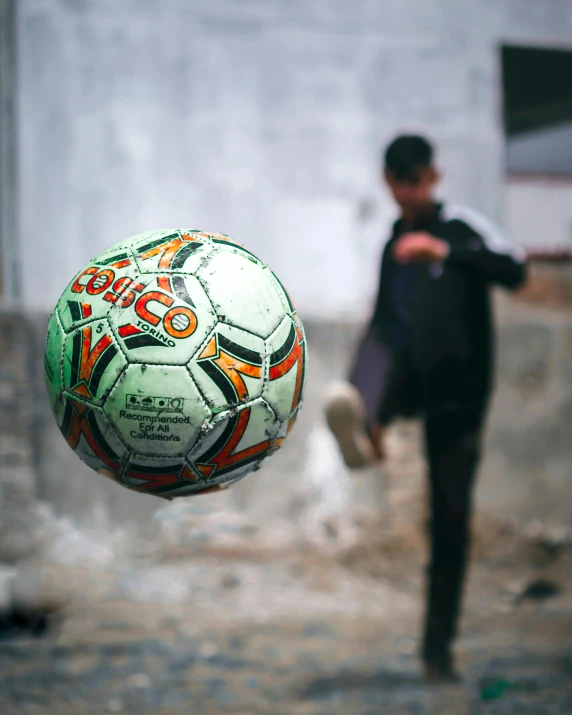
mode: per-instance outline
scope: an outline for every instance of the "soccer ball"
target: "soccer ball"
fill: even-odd
[[[281,446],[301,407],[306,371],[306,344],[303,327],[287,293],[274,273],[248,250],[225,235],[172,228],[139,234],[112,246],[89,262],[64,291],[50,318],[45,353],[45,378],[50,403],[59,428],[69,445],[84,462],[128,488],[166,498],[184,496],[230,484],[256,469]]]

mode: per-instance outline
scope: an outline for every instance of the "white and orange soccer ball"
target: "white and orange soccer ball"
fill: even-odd
[[[95,257],[71,282],[56,305],[49,322],[45,358],[45,377],[50,403],[63,436],[78,456],[92,468],[108,475],[127,488],[165,498],[187,496],[236,481],[255,469],[281,445],[301,408],[306,368],[306,344],[303,328],[290,299],[274,273],[243,246],[222,235],[193,230],[171,229],[139,234],[117,244]]]

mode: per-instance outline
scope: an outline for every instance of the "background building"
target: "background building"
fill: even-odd
[[[76,269],[102,248],[142,229],[177,225],[227,231],[275,266],[296,297],[301,311],[318,316],[362,315],[374,285],[381,239],[392,212],[377,184],[381,145],[404,126],[426,130],[437,140],[446,174],[442,193],[452,200],[466,202],[501,221],[525,244],[570,249],[572,216],[569,182],[561,176],[572,169],[569,137],[571,90],[570,53],[549,53],[548,62],[515,47],[572,50],[572,6],[565,0],[439,0],[388,2],[315,0],[311,2],[257,2],[162,0],[81,0],[3,0],[3,144],[18,172],[3,175],[3,203],[3,244],[6,289],[30,307],[48,309]],[[558,184],[529,176],[559,173]],[[545,222],[553,221],[543,235],[532,227]],[[503,128],[502,107],[507,110],[508,143]],[[507,182],[507,168],[520,174]],[[13,280],[14,265],[19,266],[20,281]]]

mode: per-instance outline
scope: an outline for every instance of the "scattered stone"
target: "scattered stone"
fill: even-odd
[[[538,579],[528,584],[516,600],[519,603],[525,600],[531,600],[541,602],[549,598],[562,594],[562,588],[555,582],[545,579]]]
[[[569,547],[571,542],[569,531],[566,527],[561,526],[545,530],[540,536],[537,543],[540,548],[544,550],[546,556],[553,558],[560,556],[565,548]]]
[[[486,701],[498,699],[507,691],[517,689],[518,685],[501,677],[490,677],[488,678],[483,678],[480,683],[480,696],[482,701]]]
[[[26,634],[36,637],[42,637],[48,629],[48,614],[43,611],[32,611],[20,612],[12,609],[8,612],[0,615],[0,640],[4,640],[14,638]]]
[[[151,687],[152,681],[150,677],[145,673],[135,673],[126,678],[125,684],[127,688],[138,689],[146,689]]]
[[[240,578],[236,575],[232,573],[227,573],[222,576],[220,584],[221,584],[221,587],[227,590],[233,590],[239,587],[241,583]]]

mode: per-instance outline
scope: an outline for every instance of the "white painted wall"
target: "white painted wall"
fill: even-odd
[[[524,247],[532,251],[572,251],[572,178],[528,177],[510,176],[508,181],[507,198],[507,225],[510,232]]]
[[[73,273],[101,248],[140,230],[177,225],[228,232],[270,263],[289,287],[302,312],[321,316],[362,315],[374,290],[381,241],[392,214],[388,198],[380,192],[377,176],[380,146],[404,126],[428,128],[441,147],[441,163],[447,168],[443,193],[455,201],[467,202],[499,219],[503,213],[503,157],[498,105],[498,42],[511,34],[572,40],[572,4],[555,0],[351,0],[74,0],[19,0],[20,224],[25,302],[30,306],[50,308]]]

